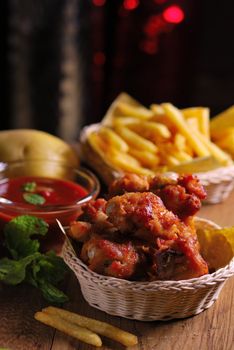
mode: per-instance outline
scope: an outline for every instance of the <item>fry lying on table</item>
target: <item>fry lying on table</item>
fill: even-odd
[[[143,281],[160,280],[180,280],[198,277],[208,273],[208,266],[200,254],[196,232],[193,220],[194,215],[200,208],[202,199],[207,195],[196,177],[191,175],[184,175],[177,178],[169,178],[162,175],[150,176],[127,174],[125,176],[114,181],[109,188],[108,200],[100,198],[84,206],[82,215],[79,220],[71,224],[69,235],[74,239],[81,243],[80,258],[88,265],[90,269],[100,274],[120,278]]]
[[[88,344],[98,347],[102,347],[102,341],[98,334],[102,335],[118,342],[126,346],[131,346],[136,345],[138,341],[136,336],[128,332],[122,330],[107,323],[103,322],[76,314],[69,311],[54,307],[50,306],[37,313],[34,315],[35,319],[45,324],[53,327],[71,336]]]

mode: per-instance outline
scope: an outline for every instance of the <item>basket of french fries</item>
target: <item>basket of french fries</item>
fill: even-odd
[[[170,103],[153,104],[148,108],[144,107],[125,93],[122,93],[112,104],[101,122],[85,127],[81,133],[81,154],[83,161],[95,170],[107,185],[115,178],[129,172],[146,175],[153,175],[160,172],[195,173],[206,188],[207,194],[206,203],[218,203],[227,198],[234,186],[234,167],[232,158],[234,154],[234,106],[210,120],[209,109],[204,107],[193,107],[180,110]]]
[[[127,318],[145,321],[164,320],[183,318],[198,314],[211,306],[217,299],[226,280],[234,274],[234,232],[233,228],[226,228],[222,229],[214,223],[204,219],[196,218],[196,230],[201,248],[202,255],[208,263],[209,267],[212,272],[197,278],[173,281],[173,280],[145,282],[130,281],[122,279],[101,275],[90,270],[86,264],[77,256],[69,240],[66,240],[63,249],[63,257],[65,261],[74,272],[80,284],[83,296],[88,303],[92,306],[108,313],[108,314],[121,316]]]

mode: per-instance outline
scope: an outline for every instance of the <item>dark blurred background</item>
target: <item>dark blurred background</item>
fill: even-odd
[[[0,128],[37,128],[60,136],[69,141],[76,139],[83,125],[100,121],[111,102],[122,91],[126,91],[145,105],[169,101],[180,107],[204,105],[210,107],[212,116],[225,109],[234,103],[234,0],[228,0],[216,2],[210,0],[40,0],[10,0],[1,2],[2,7],[0,14],[3,27],[3,54],[1,58],[1,80],[4,92],[1,96],[1,111]]]

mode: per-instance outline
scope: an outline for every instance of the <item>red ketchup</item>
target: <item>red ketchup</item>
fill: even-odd
[[[63,239],[63,235],[60,231],[56,222],[55,219],[59,219],[64,226],[69,225],[69,223],[77,218],[80,213],[80,208],[75,204],[81,199],[87,196],[88,192],[82,186],[70,181],[60,179],[23,176],[11,179],[5,179],[0,181],[0,196],[4,201],[4,198],[13,202],[13,205],[0,203],[0,231],[4,227],[5,223],[9,221],[15,216],[28,214],[43,218],[49,225],[49,230],[45,238],[41,239],[43,250],[53,249],[59,251],[62,245]],[[36,198],[36,203],[32,205],[31,201]]]

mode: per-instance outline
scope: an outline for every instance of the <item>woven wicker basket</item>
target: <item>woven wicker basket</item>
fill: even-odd
[[[183,318],[198,314],[212,305],[218,297],[221,290],[226,280],[234,274],[234,257],[228,265],[211,274],[189,280],[177,281],[134,282],[124,280],[100,275],[89,270],[87,266],[76,257],[68,240],[63,247],[63,258],[68,265],[74,272],[80,284],[82,293],[87,302],[92,306],[108,313],[108,314],[121,316],[127,318],[145,321],[162,320],[166,320],[178,318]],[[202,219],[196,219],[196,228],[219,227],[211,221]]]
[[[230,194],[234,187],[234,166],[229,166],[225,167],[221,167],[214,170],[196,174],[200,180],[202,184],[206,189],[207,193],[207,197],[204,203],[211,204],[219,203],[225,200]],[[110,164],[94,151],[87,141],[87,137],[89,133],[98,130],[101,124],[93,124],[86,127],[82,130],[80,139],[81,141],[81,156],[84,162],[88,164],[102,179],[106,185],[107,185],[117,177],[123,175],[123,172],[118,171],[111,166],[113,165]]]
[[[208,204],[212,204],[219,203],[225,200],[230,194],[234,187],[234,166],[229,166],[227,167],[223,167],[210,171],[203,173],[198,173],[196,174],[200,180],[202,184],[206,189],[207,193],[207,197],[204,202]]]

